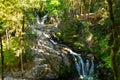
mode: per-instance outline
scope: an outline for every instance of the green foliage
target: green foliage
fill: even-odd
[[[15,50],[9,49],[8,49],[4,51],[4,61],[5,65],[15,65],[19,63],[18,59],[19,60],[18,58],[17,60],[16,53],[13,51]]]
[[[2,34],[3,28],[3,26],[4,22],[0,22],[0,34]]]
[[[108,42],[110,34],[107,33],[109,32],[105,32],[105,28],[102,26],[97,26],[97,29],[95,29],[95,32],[91,32],[94,34],[94,39],[93,37],[95,43],[96,41],[96,43],[97,44],[93,45],[93,49],[92,49],[95,54],[95,55],[100,56],[97,58],[101,60],[101,63],[97,66],[100,68],[105,68],[103,67],[107,68],[111,68],[110,61],[110,53],[109,55],[110,51],[110,47]]]
[[[111,47],[109,40],[111,34],[110,25],[111,27],[111,22],[109,18],[108,7],[107,3],[103,0],[80,0],[82,1],[76,0],[27,0],[23,0],[25,1],[17,0],[0,0],[0,34],[2,33],[4,56],[5,54],[5,64],[8,65],[16,65],[20,61],[18,57],[22,52],[23,54],[23,61],[27,63],[27,60],[31,61],[33,59],[33,55],[31,50],[30,47],[34,45],[33,41],[37,36],[37,31],[32,31],[32,29],[27,26],[28,22],[32,24],[34,22],[35,18],[33,12],[33,8],[37,8],[38,12],[43,13],[48,12],[49,16],[61,18],[61,26],[56,34],[60,39],[69,45],[74,46],[78,48],[86,50],[87,53],[92,53],[96,56],[100,63],[98,66],[100,68],[110,68],[110,59],[109,55]],[[118,29],[118,34],[119,32],[119,28],[120,22],[119,24],[120,18],[120,5],[119,7],[120,0],[116,0],[114,4],[114,10],[115,24]],[[80,19],[82,19],[82,15],[83,13],[83,17],[88,17],[85,14],[93,12],[97,15],[94,16],[100,16],[100,19],[93,20],[85,18],[84,22]],[[65,72],[70,72],[70,68],[69,70],[63,66],[60,66],[61,70],[60,74],[63,74]],[[7,43],[6,34],[6,28],[8,30],[9,38]],[[23,15],[25,19],[23,24]],[[119,58],[119,53],[118,51],[117,57]],[[24,31],[22,28],[24,23]]]
[[[115,23],[117,27],[120,25],[119,20],[120,22],[120,17],[119,19],[120,15],[119,13],[120,11],[120,6],[119,5],[120,1],[118,0],[116,0],[115,5],[116,3],[114,11],[115,15],[114,14],[115,18]],[[120,28],[119,28],[118,33],[120,29]],[[120,36],[120,33],[119,34]]]
[[[24,52],[22,56],[23,60],[23,63],[32,62],[34,58],[34,55],[32,51],[29,47],[25,47],[25,54]]]
[[[32,24],[35,20],[36,20],[34,15],[32,11],[33,10],[29,10],[26,12],[26,16],[27,22]]]
[[[72,65],[72,67],[67,67],[62,65],[58,66],[60,67],[59,73],[58,74],[61,79],[64,78],[62,79],[69,78],[74,78],[75,74],[76,75],[75,70]]]
[[[77,40],[76,37],[77,37],[76,33],[77,35],[76,30],[74,26],[74,24],[70,24],[72,25],[67,25],[62,28],[64,30],[60,30],[63,31],[59,33],[61,33],[61,38],[65,41],[63,42],[68,42],[69,43],[75,41],[73,40]],[[58,37],[60,37],[59,35]],[[67,37],[66,38],[66,36],[67,36]]]
[[[58,0],[46,0],[46,6],[45,6],[47,11],[49,15],[57,17],[62,15],[63,14],[64,6],[63,8],[64,4],[63,6],[62,1]]]
[[[82,47],[82,49],[86,50],[87,53],[94,53],[95,56],[97,56],[97,59],[100,60],[98,66],[100,68],[105,68],[109,69],[111,68],[110,61],[110,54],[111,45],[108,45],[112,42],[109,42],[109,39],[111,34],[110,30],[111,22],[109,18],[109,15],[107,6],[108,6],[106,2],[103,1],[105,0],[98,1],[100,0],[96,0],[90,3],[93,3],[88,6],[85,5],[88,5],[89,3],[89,1],[88,0],[85,2],[81,2],[84,6],[82,6],[83,11],[84,9],[83,13],[89,13],[89,9],[91,5],[94,5],[96,7],[93,7],[92,12],[94,12],[98,15],[94,15],[96,16],[99,15],[101,17],[98,19],[95,20],[97,21],[92,20],[88,20],[82,21],[77,22],[77,20],[80,20],[74,17],[75,14],[74,13],[75,6],[71,8],[70,4],[69,7],[65,9],[67,10],[63,13],[67,15],[67,17],[64,15],[63,23],[62,27],[60,27],[59,31],[56,33],[58,37],[62,39],[62,41],[63,41],[69,45],[80,47]],[[119,15],[118,13],[119,9],[118,3],[115,4],[118,4],[114,6],[116,7],[115,9],[116,13],[115,16],[120,16]],[[119,25],[119,21],[118,17],[116,17],[116,25]],[[74,12],[70,13],[70,9],[74,10],[72,11]],[[90,37],[91,38],[88,42],[87,39]],[[67,4],[70,3],[70,0],[69,2],[65,4],[65,5],[69,5]],[[115,2],[120,2],[118,0]],[[76,11],[75,9],[76,13],[78,9],[79,12],[78,8]],[[113,72],[108,72],[111,73]],[[71,1],[72,3],[72,0]]]
[[[113,41],[109,41],[111,33],[111,28],[110,30],[111,22],[109,16],[108,8],[108,4],[107,4],[106,0],[93,0],[95,1],[89,0],[80,0],[82,1],[74,0],[69,0],[71,1],[65,0],[48,0],[47,5],[48,11],[52,13],[54,15],[60,15],[59,11],[63,12],[62,16],[64,16],[60,19],[62,19],[62,24],[57,33],[56,34],[60,39],[69,45],[80,47],[82,47],[82,49],[86,50],[87,53],[94,53],[95,56],[97,56],[97,59],[100,60],[98,66],[99,67],[103,69],[105,68],[109,69],[111,68],[110,63],[110,50],[112,46],[110,45],[112,42]],[[118,0],[116,0],[114,6],[113,5],[114,9],[115,15],[114,13],[115,19],[115,24],[118,30],[118,32],[119,34],[119,29],[118,29],[120,16],[119,12],[120,7],[119,5],[120,1]],[[96,20],[89,18],[91,19],[84,18],[85,20],[83,21],[80,19],[82,19],[82,16],[84,17],[88,17],[91,15],[85,16],[85,14],[93,12],[95,13]],[[79,16],[81,13],[84,14],[80,16]],[[52,3],[56,3],[57,4],[52,4]],[[81,20],[80,22],[77,20]],[[109,73],[111,73],[110,71]],[[62,5],[63,4],[65,5]]]
[[[76,46],[79,47],[83,47],[83,44],[80,43],[80,41],[77,41],[73,43],[75,47]]]
[[[5,65],[7,65],[7,67],[12,66],[14,69],[14,66],[18,65],[18,64],[20,61],[20,56],[23,52],[24,56],[23,54],[24,58],[23,61],[26,62],[33,59],[32,51],[31,51],[30,47],[33,46],[33,41],[36,36],[37,36],[37,32],[35,30],[34,32],[30,31],[29,30],[27,24],[27,23],[31,21],[32,23],[35,19],[34,15],[32,9],[33,8],[40,8],[40,4],[39,0],[35,0],[33,1],[34,3],[31,2],[27,0],[22,1],[20,0],[0,0],[0,14],[1,12],[0,21],[0,33],[2,33],[3,48],[5,60],[3,61],[5,61]],[[23,15],[24,17],[24,23],[23,20]],[[36,5],[34,6],[33,4],[35,3]],[[7,39],[7,35],[8,33],[8,37]],[[24,28],[23,26],[24,24]],[[7,33],[6,31],[7,29]]]
[[[32,42],[36,39],[34,38],[37,38],[37,31],[36,30],[32,30],[32,28],[28,27],[25,29],[26,31],[25,35],[23,35],[24,38],[27,46],[35,44]]]
[[[83,23],[83,27],[87,27],[91,26],[91,22],[87,21]]]
[[[61,32],[57,32],[56,34],[59,38],[60,37],[62,36],[61,33]]]

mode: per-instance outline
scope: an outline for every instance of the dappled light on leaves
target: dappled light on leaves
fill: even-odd
[[[77,80],[81,79],[86,80],[86,79],[93,80],[93,78],[96,80],[100,79],[101,80],[120,80],[120,71],[118,71],[120,67],[120,60],[118,60],[120,57],[120,47],[119,49],[120,41],[120,13],[120,5],[119,7],[120,1],[118,0],[114,1],[110,0],[0,0],[0,23],[1,47],[1,56],[3,50],[4,58],[4,65],[0,64],[0,67],[4,66],[5,74],[10,71],[13,72],[18,71],[18,75],[22,76],[30,74],[37,80],[35,77],[39,77],[39,80],[46,73],[48,78],[49,76],[62,79],[68,77],[70,77],[66,79],[73,79]],[[95,65],[95,70],[93,74],[89,74],[93,77],[88,77],[88,72],[85,72],[93,65],[93,61]],[[82,66],[84,64],[89,68],[84,70]],[[80,74],[82,71],[87,73],[82,75]],[[80,61],[82,56],[84,62],[80,62]],[[40,73],[39,76],[35,73]],[[94,60],[91,62],[88,60]],[[0,69],[2,73],[2,68],[0,68]],[[53,74],[55,70],[56,74]],[[48,75],[47,72],[51,72]],[[2,56],[0,57],[2,60]],[[82,70],[80,70],[80,66]],[[2,63],[1,59],[0,62]],[[69,76],[72,75],[72,77]]]

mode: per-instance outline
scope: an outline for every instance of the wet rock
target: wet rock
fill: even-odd
[[[36,32],[37,30],[37,36],[35,47],[32,48],[33,51],[35,56],[34,63],[34,67],[35,68],[31,69],[31,72],[34,72],[34,74],[32,73],[32,76],[33,74],[36,80],[43,79],[55,79],[59,77],[59,74],[61,74],[61,71],[60,70],[64,69],[65,71],[65,69],[68,70],[65,68],[70,68],[71,66],[70,56],[69,52],[64,50],[64,47],[66,46],[63,46],[53,41],[52,42],[51,36],[51,32],[53,33],[55,29],[53,28],[55,27],[47,27],[40,25],[39,26],[35,25],[34,24],[35,28]],[[30,74],[31,73],[26,73],[26,75]],[[65,73],[63,72],[62,72],[63,74]],[[62,65],[62,69],[61,68]]]

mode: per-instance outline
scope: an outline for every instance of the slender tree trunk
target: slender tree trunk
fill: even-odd
[[[6,29],[6,48],[9,49],[9,38],[8,29]]]
[[[4,80],[4,56],[3,52],[2,39],[2,31],[0,35],[0,40],[1,52],[1,70],[2,76],[1,74],[1,79]],[[2,3],[3,5],[5,1],[5,0],[3,0]]]
[[[21,45],[22,49],[20,57],[21,65],[21,74],[23,77],[23,70],[24,72],[23,63],[23,46],[24,48],[23,44],[23,39],[24,41],[23,36],[23,34],[22,34],[24,31],[25,25],[24,27],[25,19],[25,15],[24,17],[25,12],[24,8],[25,8],[23,5],[23,18],[22,22],[21,35]]]
[[[1,51],[1,65],[2,69],[1,67],[2,76],[1,74],[1,79],[4,80],[4,57],[3,52],[2,41],[2,37],[0,33],[0,39]]]
[[[107,0],[109,8],[109,12],[112,25],[111,23],[111,41],[114,41],[112,42],[111,51],[111,56],[110,54],[111,58],[111,65],[114,76],[114,80],[118,80],[118,70],[117,59],[117,55],[116,54],[119,48],[118,47],[118,37],[117,26],[115,26],[114,14],[113,16],[114,12],[113,14],[113,4],[112,0]]]
[[[23,56],[22,58],[23,54],[23,50],[22,48],[21,57],[21,67],[22,77],[23,75],[23,70],[24,72],[23,65]],[[24,8],[23,6],[23,15],[22,28],[22,34],[24,31],[24,27],[25,19],[24,12],[25,14]],[[23,34],[20,35],[22,36],[21,43],[21,47],[23,47]]]

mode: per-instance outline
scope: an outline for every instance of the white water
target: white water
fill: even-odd
[[[54,44],[55,45],[59,44],[58,43],[51,39],[50,38],[50,42]]]
[[[46,19],[47,19],[47,15],[48,17],[47,13],[46,15],[42,17],[41,25],[42,24],[44,24]]]
[[[94,62],[92,59],[91,62],[87,59],[85,64],[85,62],[84,62],[80,54],[74,52],[70,49],[67,48],[66,50],[68,50],[75,60],[75,67],[78,73],[80,79],[85,80],[93,80],[94,78],[90,75],[94,73]],[[90,65],[91,64],[91,67]]]
[[[89,73],[90,63],[88,59],[87,59],[85,64],[86,66],[85,67],[86,71],[86,75],[90,74]]]
[[[89,73],[89,75],[93,73],[94,71],[94,63],[92,59],[91,61],[91,67]]]
[[[37,21],[36,21],[39,25],[40,23],[40,19],[35,9],[33,9],[34,13],[36,17],[36,18]]]
[[[37,23],[40,24],[44,24],[46,19],[47,19],[48,14],[44,15],[41,19],[41,22],[39,16],[34,8],[33,10],[36,17]]]

